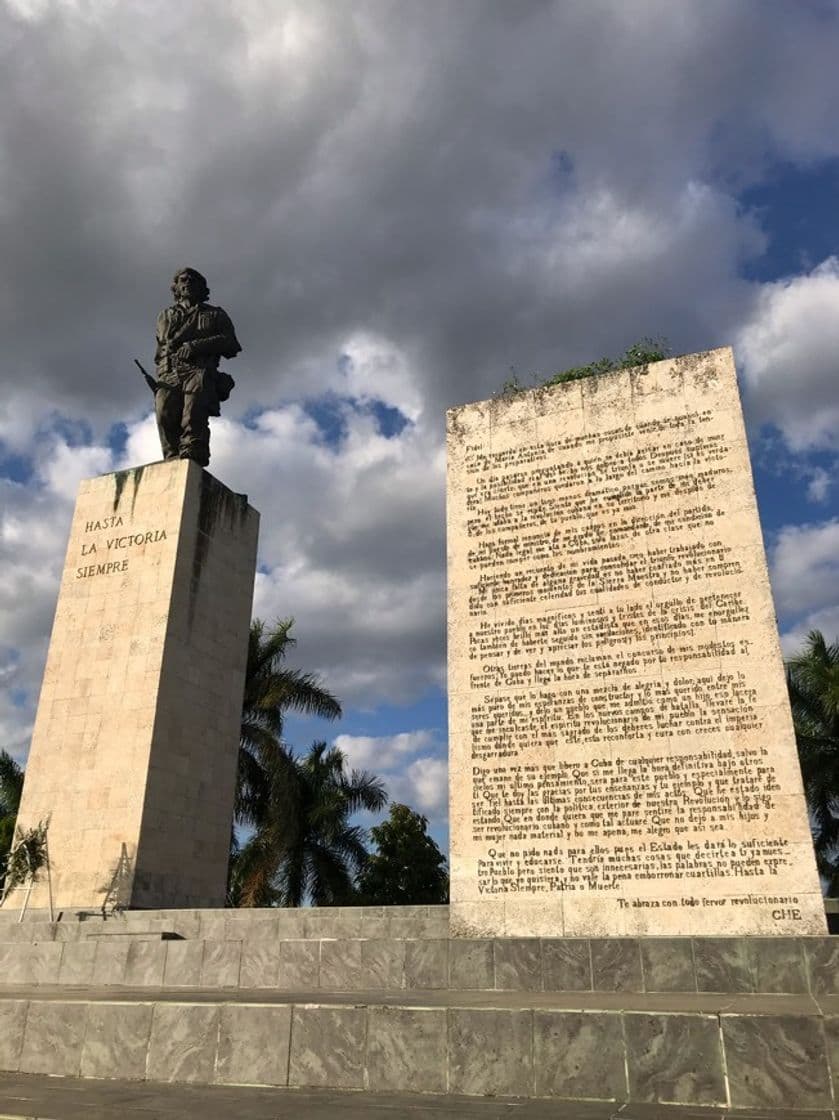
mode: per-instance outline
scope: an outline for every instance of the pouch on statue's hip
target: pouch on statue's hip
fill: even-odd
[[[216,384],[216,391],[219,401],[223,402],[229,399],[230,394],[235,385],[235,381],[226,371],[220,370],[216,370],[215,376]]]

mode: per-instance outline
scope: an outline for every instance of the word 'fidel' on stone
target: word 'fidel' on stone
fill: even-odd
[[[448,520],[451,878],[451,931],[470,935],[823,934],[825,927],[731,352],[722,349],[453,409],[448,416]]]

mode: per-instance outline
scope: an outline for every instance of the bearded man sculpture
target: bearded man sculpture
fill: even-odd
[[[220,358],[234,358],[241,350],[232,322],[224,309],[208,305],[209,291],[205,278],[195,269],[185,267],[175,274],[171,287],[175,303],[161,311],[157,321],[155,362],[158,377],[154,386],[156,417],[164,460],[191,459],[204,468],[209,464],[209,417],[220,415],[220,403],[228,398],[234,383],[232,378],[218,367]]]

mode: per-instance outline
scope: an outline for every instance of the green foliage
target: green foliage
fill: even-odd
[[[6,868],[8,860],[8,855],[14,839],[15,817],[11,815],[5,815],[0,818],[0,894],[2,894],[5,882]]]
[[[274,789],[279,799],[269,798],[267,812],[253,836],[238,850],[232,862],[230,898],[234,906],[299,906],[306,898],[315,905],[346,905],[355,901],[354,879],[367,860],[366,830],[350,823],[350,817],[360,810],[379,811],[388,800],[381,781],[365,771],[346,772],[343,752],[318,741],[301,757],[295,757],[285,747],[286,761],[281,788]],[[290,801],[295,811],[286,811]]]
[[[839,895],[839,766],[839,643],[828,644],[820,632],[815,630],[810,632],[802,649],[787,662],[787,681],[805,793],[809,811],[819,873],[828,880],[828,894]]]
[[[284,715],[288,710],[332,720],[340,717],[342,709],[338,700],[325,689],[316,675],[289,668],[283,664],[288,652],[296,643],[290,632],[294,621],[289,618],[268,626],[260,619],[253,620],[250,630],[241,726],[236,807],[235,816],[238,824],[259,826],[268,813],[270,802],[276,809],[283,787],[290,788],[291,778],[289,755],[283,744]],[[285,811],[294,812],[293,801],[289,800]]]
[[[25,883],[30,877],[36,881],[40,872],[48,863],[47,834],[49,823],[48,819],[27,830],[17,829],[13,846],[7,859],[4,888],[7,892]]]
[[[370,830],[378,850],[370,856],[358,879],[359,902],[371,905],[404,905],[443,904],[448,902],[449,882],[445,857],[427,831],[427,819],[403,804],[393,804],[390,809],[389,819]]]
[[[24,771],[5,750],[0,750],[0,892],[3,888],[7,859],[13,842],[16,818],[23,787]]]
[[[234,830],[232,837],[228,892],[230,905],[273,905],[272,881],[277,869],[276,853],[268,850],[268,838],[278,835],[278,819],[290,833],[299,827],[301,808],[294,757],[283,740],[284,715],[288,710],[332,720],[341,716],[341,706],[337,699],[325,689],[316,675],[289,668],[284,664],[288,652],[296,643],[291,634],[294,619],[288,618],[267,626],[261,619],[254,619],[250,628],[240,736],[235,822],[257,830],[257,834],[244,847],[238,844]]]
[[[644,337],[632,345],[618,358],[605,357],[585,365],[573,367],[556,373],[547,377],[534,376],[534,387],[544,388],[609,373],[628,368],[643,366],[666,359],[672,354],[666,339],[660,338]],[[514,395],[529,388],[520,382],[514,370],[512,375],[503,385],[499,395],[504,396]]]

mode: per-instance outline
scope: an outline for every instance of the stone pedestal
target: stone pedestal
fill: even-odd
[[[449,412],[448,554],[452,932],[459,935],[556,936],[823,934],[825,919],[804,799],[731,351],[718,350],[458,408]]]
[[[18,822],[26,828],[48,818],[55,904],[59,909],[100,907],[110,888],[110,900],[131,907],[212,907],[224,904],[247,644],[256,560],[258,517],[244,496],[236,495],[191,461],[170,461],[83,481],[79,490],[26,774]],[[32,906],[46,906],[46,884],[33,891]],[[20,896],[13,892],[5,907],[20,905]]]

